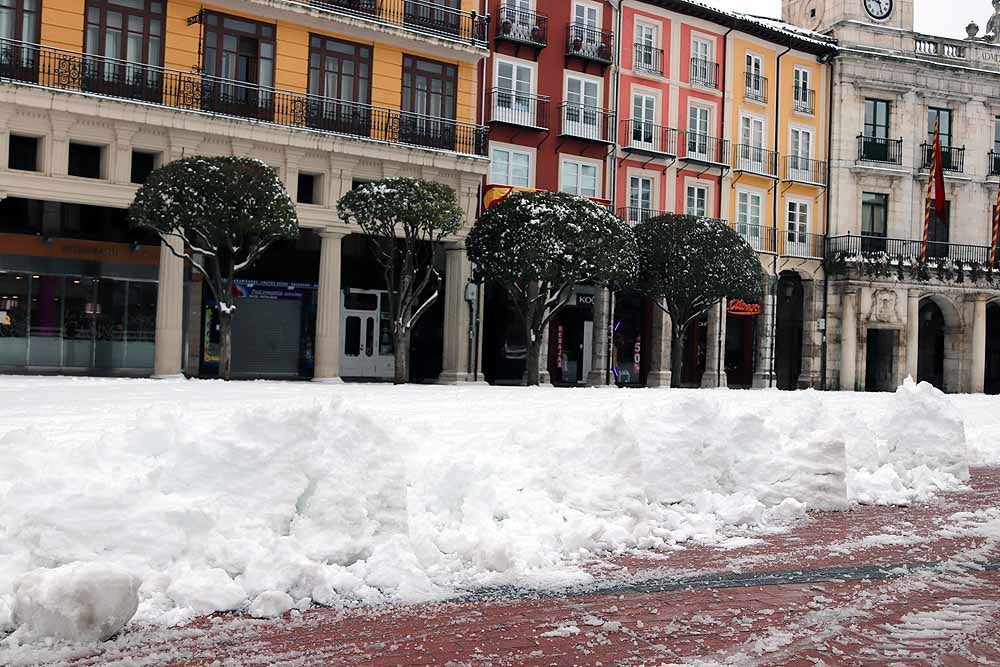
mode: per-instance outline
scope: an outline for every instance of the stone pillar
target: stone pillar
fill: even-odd
[[[727,378],[725,370],[725,350],[727,307],[727,300],[723,299],[719,304],[710,308],[707,314],[708,319],[706,345],[706,362],[701,384],[703,388],[727,387]]]
[[[771,277],[767,277],[761,304],[761,312],[757,322],[758,337],[755,360],[755,370],[751,386],[755,389],[761,389],[774,388],[776,384],[773,370],[774,366],[774,357],[775,333],[774,329],[776,300],[776,291],[777,283]]]
[[[654,305],[652,312],[650,351],[650,364],[646,383],[647,387],[670,387],[672,376],[671,358],[672,342],[672,329],[670,317],[659,306]]]
[[[983,393],[985,389],[985,380],[987,333],[987,307],[986,297],[982,295],[977,295],[974,304],[971,342],[972,348],[970,356],[971,361],[970,370],[971,375],[968,390],[972,393]]]
[[[471,377],[470,349],[475,340],[470,313],[470,305],[466,300],[466,289],[470,282],[472,271],[464,246],[460,244],[447,244],[446,249],[446,270],[444,290],[444,319],[442,371],[438,380],[441,384],[455,384],[469,381]]]
[[[539,384],[543,386],[551,384],[551,375],[548,369],[549,345],[550,338],[549,334],[552,324],[552,320],[543,328],[542,335],[542,341],[539,356]]]
[[[171,238],[170,242],[161,242],[158,276],[157,307],[155,333],[154,377],[160,378],[178,376],[182,373],[183,339],[183,313],[185,260],[175,255],[171,249],[182,254],[184,250],[183,244],[179,239]]]
[[[843,293],[842,300],[842,318],[840,380],[840,389],[844,391],[855,391],[856,387],[858,322],[857,323],[858,301],[858,293],[857,288],[846,288]]]
[[[918,376],[919,350],[919,312],[920,290],[908,290],[906,330],[906,361],[905,374],[916,380]]]
[[[321,232],[320,272],[319,280],[316,327],[314,381],[327,382],[343,382],[340,378],[341,316],[341,250],[344,234],[335,232]]]
[[[605,288],[596,290],[593,314],[592,363],[591,370],[586,380],[589,385],[600,386],[607,384],[609,359],[608,358],[608,313],[611,306],[611,292]]]

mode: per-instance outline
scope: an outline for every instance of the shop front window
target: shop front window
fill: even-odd
[[[29,281],[24,275],[8,273],[0,273],[0,366],[21,366],[26,363],[27,349],[27,331],[29,300],[28,295]]]

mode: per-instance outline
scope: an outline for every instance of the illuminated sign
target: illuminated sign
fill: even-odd
[[[730,300],[728,306],[728,314],[736,316],[756,316],[761,314],[762,308],[760,304],[749,304],[741,300]]]

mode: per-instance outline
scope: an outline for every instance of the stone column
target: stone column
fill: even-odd
[[[721,303],[710,308],[707,314],[708,318],[706,346],[706,362],[701,384],[703,388],[727,387],[727,378],[725,370],[725,350],[727,307],[727,300],[723,299]]]
[[[171,238],[170,242],[161,242],[158,276],[157,307],[155,333],[154,378],[181,376],[182,371],[183,339],[183,313],[185,260],[175,255],[171,249],[182,254],[184,250],[183,244],[179,239]]]
[[[343,233],[325,231],[320,233],[321,239],[320,272],[319,279],[316,328],[314,381],[323,382],[341,382],[339,369],[341,338],[341,253]]]
[[[470,318],[470,305],[465,299],[467,287],[470,283],[472,270],[463,244],[447,244],[446,249],[446,270],[444,290],[444,319],[442,371],[438,380],[441,384],[455,384],[471,380],[470,345],[475,340]]]
[[[650,350],[650,365],[646,383],[647,387],[670,387],[672,378],[671,356],[672,344],[672,329],[670,317],[658,306],[654,304],[652,311]]]
[[[906,361],[905,374],[916,380],[918,376],[919,350],[919,312],[920,290],[908,290],[906,330]]]
[[[857,340],[858,334],[857,327],[858,289],[851,287],[845,289],[842,298],[842,318],[840,380],[840,389],[844,391],[856,391],[856,369]]]
[[[605,288],[596,290],[593,314],[592,361],[591,370],[586,380],[589,385],[596,386],[604,386],[607,382],[609,361],[608,356],[608,327],[607,323],[609,309],[611,305],[611,292]]]
[[[552,324],[552,320],[543,328],[542,335],[542,341],[539,356],[539,384],[543,386],[551,384],[551,375],[548,369],[549,345],[550,338],[549,334]]]
[[[977,295],[974,304],[971,342],[972,348],[970,356],[971,361],[969,391],[973,393],[983,393],[985,388],[986,351],[987,337],[987,304],[985,295]]]
[[[761,304],[761,312],[757,320],[757,326],[758,336],[755,361],[755,370],[751,386],[755,389],[763,389],[772,388],[776,386],[773,370],[774,366],[774,357],[775,333],[774,328],[776,301],[776,282],[767,276]]]

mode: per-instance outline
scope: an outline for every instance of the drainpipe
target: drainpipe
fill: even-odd
[[[612,213],[617,215],[617,186],[618,124],[621,66],[623,46],[619,37],[613,66],[611,107],[614,117],[611,130],[612,148],[606,161],[610,159],[610,167],[606,166],[609,182]],[[608,310],[606,325],[607,336],[605,355],[606,355],[605,386],[611,386],[612,371],[611,364],[613,355],[615,295],[613,290],[608,287],[609,295],[607,306]],[[620,36],[622,32],[622,1],[607,0],[612,9],[614,17],[615,35]]]
[[[772,268],[775,289],[774,300],[771,310],[771,346],[769,358],[768,387],[772,389],[774,385],[776,328],[777,299],[778,237],[780,186],[780,153],[778,149],[780,144],[781,96],[781,62],[783,57],[792,50],[790,46],[778,56],[776,68],[776,95],[774,141],[778,181],[774,184],[773,207],[773,224],[772,237],[774,244],[774,250]]]
[[[836,53],[829,58],[829,69],[827,123],[827,182],[825,224],[824,245],[824,280],[823,307],[824,329],[822,333],[821,354],[821,368],[820,389],[827,390],[829,293],[830,283],[829,274],[825,263],[829,246],[830,230],[830,217],[832,209],[831,191],[833,174],[832,169],[834,85],[836,58]]]
[[[729,35],[736,29],[731,27],[723,34],[723,52],[722,61],[720,65],[721,71],[722,98],[720,106],[721,121],[720,126],[719,147],[721,152],[726,134],[727,116],[726,95],[729,71],[728,62],[728,43]],[[725,352],[725,348],[722,333],[723,318],[727,316],[720,301],[719,325],[717,335],[717,370],[716,387],[720,385]],[[725,171],[720,169],[718,193],[717,218],[722,219],[722,202]]]

